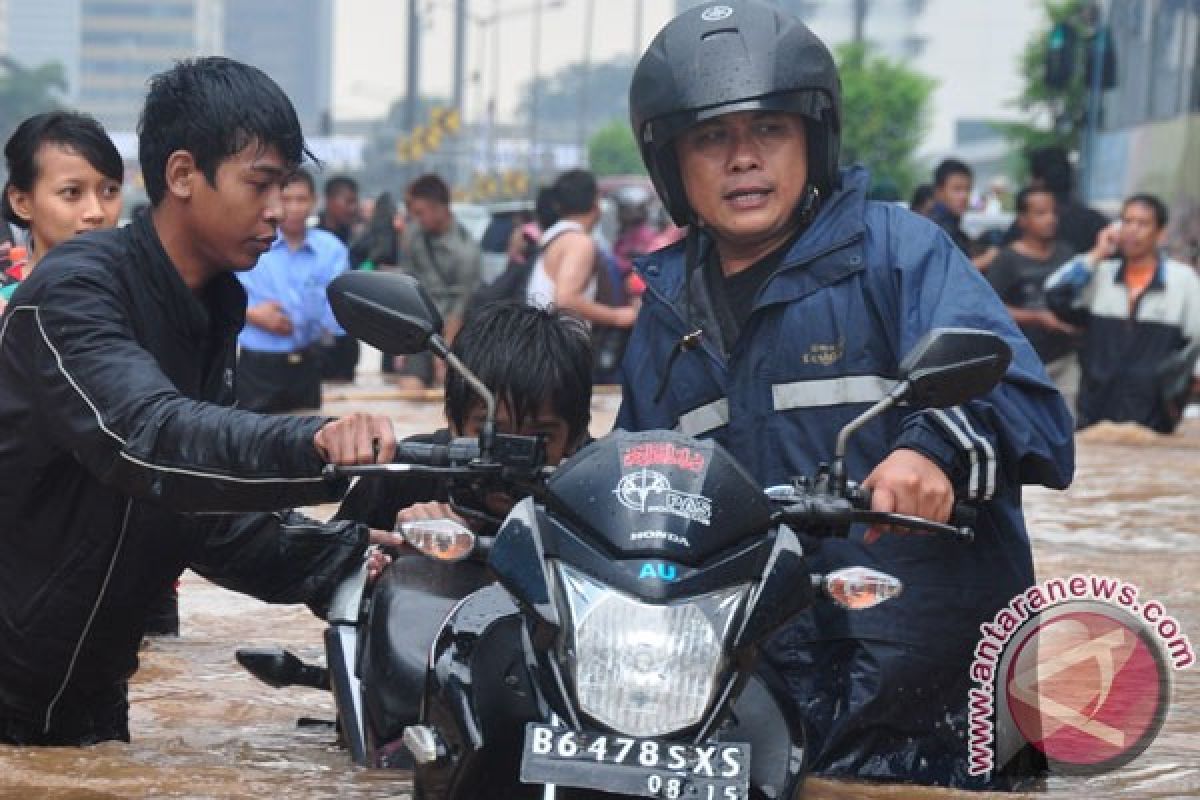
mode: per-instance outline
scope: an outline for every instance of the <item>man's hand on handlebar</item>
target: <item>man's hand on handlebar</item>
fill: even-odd
[[[314,445],[321,456],[327,463],[341,465],[381,464],[390,462],[394,457],[396,449],[396,440],[391,420],[386,416],[357,412],[328,423],[319,430],[314,437]]]
[[[863,482],[863,486],[872,490],[871,510],[908,515],[943,523],[949,521],[954,503],[954,491],[950,480],[937,464],[916,451],[899,448],[881,462]],[[864,538],[865,543],[872,544],[885,532],[907,533],[920,532],[904,528],[873,525],[868,529]]]

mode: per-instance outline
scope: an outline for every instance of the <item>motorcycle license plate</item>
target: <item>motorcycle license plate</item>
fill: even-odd
[[[526,783],[542,783],[619,793],[632,796],[695,800],[747,800],[749,796],[750,744],[723,742],[700,745],[589,732],[578,732],[539,723],[527,723],[519,778]]]

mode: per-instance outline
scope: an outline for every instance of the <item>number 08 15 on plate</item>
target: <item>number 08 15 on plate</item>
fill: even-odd
[[[598,790],[640,797],[666,798],[670,800],[747,800],[749,795],[750,744],[746,743],[719,742],[696,744],[591,732],[580,732],[538,723],[527,723],[520,775],[521,781]]]

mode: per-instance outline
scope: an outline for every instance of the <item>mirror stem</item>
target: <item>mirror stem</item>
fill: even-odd
[[[445,360],[448,365],[461,375],[468,385],[485,402],[486,418],[480,434],[480,456],[483,461],[490,459],[495,440],[496,399],[488,389],[451,350],[443,338],[435,333],[429,340],[428,346],[434,353]]]
[[[842,428],[837,437],[834,459],[831,468],[831,487],[839,493],[845,490],[847,483],[845,457],[849,438],[869,422],[898,403],[906,394],[910,385],[908,381],[901,381],[881,400]]]

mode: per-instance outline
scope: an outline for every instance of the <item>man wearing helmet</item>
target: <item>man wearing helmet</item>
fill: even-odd
[[[642,256],[654,249],[653,244],[659,232],[650,222],[650,213],[651,195],[648,189],[642,186],[623,186],[612,194],[616,206],[618,225],[618,231],[613,247],[613,253],[624,278],[630,274],[634,259]]]
[[[868,176],[860,167],[839,172],[840,84],[830,52],[800,21],[773,7],[750,2],[704,5],[679,15],[658,34],[637,66],[630,92],[631,121],[646,165],[665,206],[678,224],[691,226],[684,241],[650,256],[640,269],[648,288],[624,363],[625,382],[618,426],[628,429],[674,428],[718,440],[765,485],[781,483],[831,460],[835,432],[881,397],[904,354],[929,330],[939,327],[986,328],[1005,337],[1015,354],[1006,380],[986,396],[948,410],[892,409],[850,440],[849,477],[873,488],[872,507],[946,521],[956,498],[979,502],[976,543],[962,547],[934,537],[860,532],[812,548],[811,566],[820,573],[852,564],[879,566],[904,581],[904,595],[873,610],[848,614],[825,603],[803,614],[765,647],[766,661],[780,671],[811,731],[812,767],[827,775],[980,787],[986,781],[967,774],[967,694],[972,653],[982,624],[1033,581],[1032,557],[1019,504],[1022,483],[1065,487],[1073,471],[1072,420],[1037,358],[983,278],[934,224],[892,204],[867,202]],[[1030,769],[1019,758],[1008,762],[1007,776]]]

